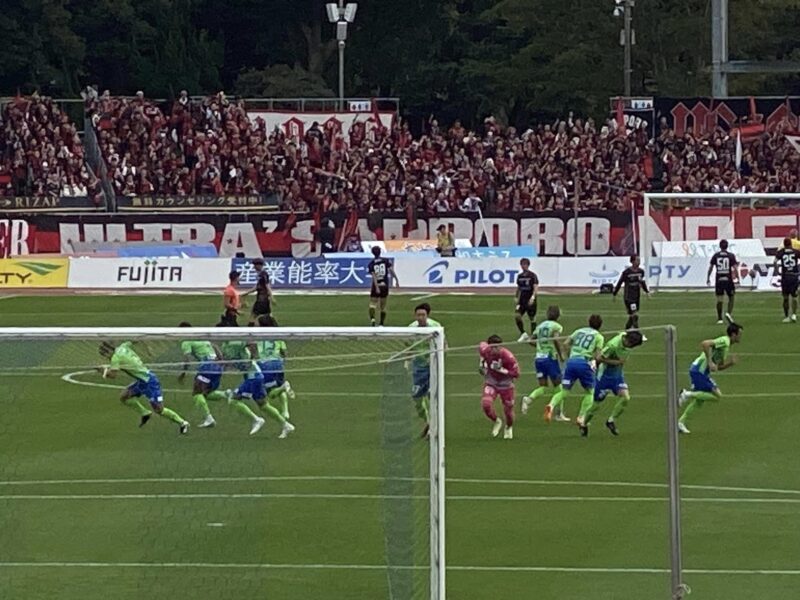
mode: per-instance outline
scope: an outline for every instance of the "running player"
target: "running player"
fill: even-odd
[[[642,290],[650,297],[650,292],[647,285],[645,272],[640,266],[640,261],[639,257],[635,255],[631,257],[631,265],[623,271],[613,291],[613,296],[615,299],[620,289],[624,285],[624,292],[623,296],[626,309],[628,315],[628,319],[625,325],[625,329],[635,328],[639,328],[639,318],[638,313],[640,306],[641,292]]]
[[[239,284],[240,273],[234,270],[229,273],[229,284],[224,290],[223,300],[224,302],[224,310],[220,325],[233,327],[238,326],[238,318],[242,304],[241,298],[237,288]]]
[[[606,422],[606,426],[613,435],[620,435],[615,421],[623,414],[630,400],[628,385],[625,381],[623,369],[631,350],[641,345],[646,339],[638,330],[631,330],[617,335],[607,342],[602,351],[599,360],[598,380],[595,389],[593,403],[587,407],[582,406],[579,420],[583,423],[580,427],[581,435],[587,437],[589,430],[589,424],[602,403],[609,394],[615,394],[618,398],[611,415]]]
[[[544,416],[545,421],[550,422],[554,413],[563,412],[563,405],[566,398],[570,393],[575,382],[579,381],[584,391],[581,408],[590,406],[594,399],[594,391],[596,380],[596,363],[604,343],[603,335],[599,331],[602,326],[602,317],[596,314],[589,317],[588,326],[577,330],[566,340],[565,345],[570,353],[565,368],[562,384],[562,389],[554,395],[549,404],[545,407]],[[583,425],[580,419],[575,419],[579,426]]]
[[[386,308],[390,285],[390,279],[393,279],[395,286],[399,286],[399,282],[396,274],[393,268],[391,260],[381,257],[381,249],[375,245],[371,250],[374,257],[368,265],[368,271],[372,278],[370,294],[369,315],[372,326],[376,325],[375,315],[376,309],[380,308],[380,325],[384,325],[386,316]]]
[[[256,287],[242,295],[245,296],[255,293],[256,299],[252,307],[249,324],[253,326],[261,315],[271,315],[271,307],[274,302],[269,275],[264,268],[265,263],[263,258],[257,258],[253,260],[253,265],[256,275]]]
[[[215,426],[216,422],[209,409],[207,400],[221,401],[226,399],[226,394],[218,389],[220,385],[224,366],[218,362],[218,353],[213,344],[207,341],[182,341],[181,350],[185,358],[182,372],[178,376],[178,381],[182,383],[186,376],[190,363],[197,366],[192,392],[195,405],[200,412],[203,419],[198,426],[204,428]],[[180,323],[179,327],[192,327],[190,323],[185,321]]]
[[[508,349],[501,347],[502,339],[496,335],[491,335],[486,342],[481,342],[479,346],[479,352],[481,359],[480,373],[485,377],[482,396],[482,408],[487,417],[494,422],[491,435],[496,438],[504,424],[504,420],[497,416],[493,404],[498,395],[502,401],[505,419],[504,439],[513,439],[514,405],[514,379],[519,378],[519,367],[517,359]]]
[[[694,411],[702,406],[707,401],[719,401],[724,396],[716,383],[710,376],[711,372],[726,370],[736,364],[737,360],[735,355],[729,355],[731,345],[741,342],[741,334],[743,327],[730,321],[725,335],[712,340],[706,340],[701,343],[702,352],[691,365],[689,373],[692,386],[691,391],[682,390],[679,397],[680,406],[687,405],[679,420],[678,428],[681,433],[687,434],[691,433],[685,424]]]
[[[515,319],[516,325],[520,333],[519,342],[529,341],[530,335],[525,331],[523,320],[523,316],[527,314],[530,322],[531,336],[536,328],[537,296],[539,281],[537,276],[534,272],[530,270],[530,260],[524,257],[520,262],[521,271],[518,275],[516,280],[517,288],[515,295],[516,304],[515,309]]]
[[[560,363],[563,359],[562,346],[561,340],[555,339],[563,333],[563,326],[557,321],[560,317],[560,308],[554,305],[547,308],[547,319],[537,327],[534,333],[534,342],[536,346],[535,368],[538,382],[538,387],[528,396],[524,396],[522,400],[522,413],[527,414],[530,404],[536,399],[540,398],[546,393],[548,385],[552,386],[555,394],[561,391],[561,385],[562,373]],[[555,421],[571,421],[559,411],[555,415]]]
[[[710,280],[712,271],[716,271],[715,278],[716,310],[719,324],[723,324],[723,315],[722,311],[724,294],[728,296],[727,315],[733,315],[735,291],[735,286],[738,281],[738,272],[736,268],[738,266],[738,262],[734,254],[727,250],[729,245],[727,240],[721,240],[719,244],[720,250],[713,255],[710,261],[707,277],[707,285],[710,286]]]
[[[101,356],[109,360],[109,365],[98,369],[102,372],[103,378],[115,378],[119,372],[123,372],[133,378],[134,382],[123,390],[120,397],[122,403],[140,414],[140,427],[144,426],[150,419],[153,411],[179,425],[180,434],[186,434],[190,424],[176,412],[164,406],[160,382],[153,372],[146,366],[133,347],[133,342],[127,341],[116,346],[109,342],[104,342],[100,345],[99,352]],[[142,396],[147,397],[152,411],[144,407],[137,399]]]
[[[418,416],[425,422],[421,437],[428,435],[429,426],[430,372],[430,352],[427,345],[416,351],[412,350],[414,355],[411,361],[412,375],[412,388],[411,392]],[[429,303],[422,303],[415,307],[415,319],[408,327],[441,327],[441,324],[430,317],[431,307]]]
[[[265,379],[265,384],[268,394],[268,400],[280,400],[281,406],[281,415],[288,421],[290,417],[288,405],[289,399],[295,399],[295,394],[285,376],[285,360],[288,354],[287,344],[281,340],[261,340],[255,343],[258,354],[259,364]],[[263,327],[278,327],[278,323],[272,316],[262,315],[258,320],[258,326]]]
[[[800,250],[796,249],[792,247],[792,239],[788,237],[784,239],[783,247],[778,250],[775,257],[775,270],[780,269],[781,281],[781,288],[783,299],[784,323],[797,322],[798,292],[798,283],[800,279]],[[790,302],[791,297],[791,317],[789,312]]]

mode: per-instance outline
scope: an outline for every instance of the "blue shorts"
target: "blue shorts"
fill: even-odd
[[[266,393],[263,376],[258,376],[250,378],[245,378],[241,385],[236,389],[236,396],[238,397],[250,399],[257,401],[264,399],[266,397]]]
[[[602,402],[610,392],[618,396],[622,390],[628,389],[628,385],[626,383],[622,374],[616,375],[609,375],[603,374],[599,379],[595,388],[594,398],[595,402]]]
[[[565,389],[570,390],[577,380],[586,391],[595,388],[596,379],[596,375],[594,370],[585,358],[570,358],[566,364],[562,384]]]
[[[154,374],[150,373],[147,381],[137,380],[126,388],[132,397],[144,396],[148,399],[151,406],[156,407],[163,404],[163,396],[160,382]]]
[[[694,365],[691,366],[689,373],[693,391],[708,392],[713,392],[713,390],[717,388],[717,384],[713,380],[706,371],[702,371]]]
[[[430,391],[430,369],[427,367],[423,368],[414,368],[412,372],[412,398],[416,400],[429,395]]]
[[[562,377],[561,368],[558,360],[554,358],[543,357],[541,358],[536,358],[534,363],[536,372],[537,380],[548,379],[552,382],[556,382],[561,381]]]
[[[223,366],[219,363],[213,360],[207,360],[200,363],[198,368],[195,379],[200,381],[208,387],[210,391],[214,391],[218,389],[220,385],[223,372]]]
[[[270,390],[276,388],[281,387],[285,384],[284,361],[281,359],[276,358],[258,362],[258,365],[262,372],[265,387]]]

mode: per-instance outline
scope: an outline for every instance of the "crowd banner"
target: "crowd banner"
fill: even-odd
[[[260,120],[264,122],[266,131],[271,132],[276,129],[281,130],[287,137],[303,138],[309,129],[316,123],[321,130],[350,136],[356,129],[356,134],[363,137],[379,126],[387,129],[391,129],[395,116],[395,111],[359,111],[337,112],[310,111],[248,110],[247,115],[255,124]],[[365,108],[353,104],[350,108]]]
[[[75,289],[218,289],[223,289],[228,283],[228,275],[230,271],[230,259],[167,258],[163,259],[133,258],[69,258],[69,268],[68,287]]]
[[[31,214],[35,213],[73,212],[83,212],[98,213],[104,211],[104,207],[98,207],[88,197],[82,196],[77,197],[71,196],[14,196],[10,197],[0,197],[0,213],[20,213]]]
[[[277,258],[265,260],[264,268],[270,277],[271,286],[275,289],[289,288],[294,289],[366,289],[370,287],[372,279],[368,271],[370,259],[362,258],[311,258],[305,259]],[[241,273],[239,283],[241,288],[253,288],[256,283],[256,272],[250,259],[237,258],[232,260],[230,264],[231,269]]]
[[[63,258],[43,259],[30,258],[26,259],[0,259],[0,290],[13,289],[48,288],[66,288],[68,283],[69,261]]]
[[[211,195],[176,196],[120,196],[116,198],[117,209],[121,212],[211,212],[228,211],[253,213],[260,212],[276,212],[279,207],[279,197],[274,194],[253,194],[251,195],[227,195],[223,196]]]

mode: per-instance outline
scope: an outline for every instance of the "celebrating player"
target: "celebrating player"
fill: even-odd
[[[242,295],[245,296],[255,293],[256,299],[252,308],[249,324],[253,326],[261,315],[271,315],[271,306],[274,301],[270,283],[269,275],[264,268],[264,262],[263,258],[256,258],[253,262],[253,266],[256,273],[256,287]]]
[[[603,348],[599,360],[598,380],[595,389],[593,403],[586,407],[582,405],[579,417],[581,435],[587,437],[589,429],[589,423],[599,409],[601,404],[610,393],[616,395],[618,398],[611,415],[606,422],[606,426],[613,435],[619,435],[616,422],[626,409],[630,400],[628,385],[625,381],[623,368],[632,349],[641,345],[647,339],[638,331],[632,330],[615,335]]]
[[[530,270],[530,260],[524,257],[520,262],[521,271],[517,277],[517,289],[515,293],[516,304],[515,311],[515,319],[516,325],[520,333],[519,342],[523,342],[529,340],[530,336],[525,330],[523,322],[523,316],[527,314],[530,322],[530,326],[531,334],[533,334],[536,326],[535,320],[537,311],[537,294],[539,282],[536,274]]]
[[[522,400],[522,413],[527,414],[530,405],[534,400],[539,398],[546,393],[548,385],[552,385],[555,394],[561,390],[562,373],[560,363],[563,358],[561,342],[557,339],[563,331],[563,326],[557,321],[560,317],[560,308],[554,305],[547,308],[547,319],[537,326],[534,335],[536,350],[535,367],[537,375],[538,387],[528,396],[524,396]],[[569,421],[570,419],[566,417],[559,411],[555,416],[555,421]]]
[[[430,369],[430,355],[428,347],[424,346],[415,352],[411,361],[412,373],[412,396],[418,415],[425,423],[422,434],[422,438],[427,435],[429,427]],[[415,307],[415,319],[408,327],[441,327],[440,323],[430,318],[431,306],[427,303],[422,303]]]
[[[570,352],[565,368],[562,384],[562,389],[554,395],[549,404],[545,407],[544,416],[545,421],[549,422],[553,419],[553,414],[559,411],[564,412],[563,405],[575,382],[579,381],[585,393],[581,404],[581,408],[590,406],[594,399],[595,375],[596,364],[605,340],[599,330],[602,326],[602,318],[595,314],[589,317],[588,326],[577,330],[566,340],[565,345]],[[576,419],[579,426],[584,424]]]
[[[384,325],[386,316],[386,308],[390,284],[390,278],[393,278],[395,286],[399,286],[399,282],[396,274],[393,268],[391,260],[381,257],[381,249],[375,245],[371,250],[374,257],[368,265],[368,271],[372,278],[370,294],[369,315],[372,326],[376,325],[375,317],[376,309],[380,307],[380,325]]]
[[[133,378],[134,382],[123,390],[120,397],[122,403],[140,414],[140,427],[144,426],[152,416],[152,411],[178,424],[180,434],[186,434],[190,424],[174,411],[164,406],[160,382],[155,375],[144,363],[134,349],[132,342],[124,342],[115,347],[111,342],[103,342],[100,346],[99,351],[100,355],[109,360],[109,366],[100,368],[104,378],[116,378],[117,374],[121,371]],[[153,411],[148,410],[136,398],[141,396],[147,397]]]
[[[729,245],[727,240],[721,240],[719,244],[720,250],[713,255],[710,261],[707,277],[707,285],[710,286],[711,271],[716,270],[715,278],[716,310],[719,324],[723,324],[723,315],[722,311],[723,303],[723,296],[727,294],[728,298],[727,315],[733,315],[735,291],[735,285],[738,281],[738,277],[737,270],[738,262],[734,254],[727,250]]]
[[[493,404],[498,395],[502,401],[505,419],[504,439],[513,439],[514,405],[514,379],[519,378],[519,367],[517,359],[508,349],[501,347],[502,339],[496,335],[491,335],[486,342],[481,342],[479,346],[479,352],[481,359],[481,373],[484,377],[484,384],[482,398],[482,408],[487,417],[495,423],[492,429],[492,436],[496,438],[504,424],[504,420],[497,416]]]
[[[192,391],[194,403],[200,412],[203,419],[198,426],[202,428],[215,426],[216,422],[208,407],[208,400],[217,401],[225,400],[226,394],[218,390],[220,385],[224,366],[218,362],[218,354],[214,345],[207,341],[182,341],[181,350],[185,357],[186,361],[181,372],[178,377],[178,382],[183,382],[190,364],[196,364],[197,368]],[[180,323],[179,327],[191,327],[190,323],[185,321]]]
[[[688,404],[680,418],[678,426],[680,432],[686,434],[691,433],[685,424],[694,411],[702,406],[707,401],[719,401],[722,397],[722,392],[716,383],[710,376],[711,372],[726,370],[737,363],[735,355],[729,355],[731,345],[741,342],[741,334],[743,327],[730,321],[725,335],[712,340],[706,340],[701,343],[702,353],[691,365],[689,373],[692,386],[691,391],[681,390],[679,401],[681,406]]]
[[[774,265],[776,270],[780,269],[781,283],[781,288],[783,299],[784,323],[797,322],[798,292],[798,283],[800,279],[800,250],[793,248],[792,243],[792,239],[788,237],[784,239],[783,247],[777,251]],[[791,317],[789,312],[790,300],[791,296]]]
[[[631,257],[631,265],[623,271],[614,289],[613,294],[615,299],[621,287],[624,285],[624,292],[623,296],[626,309],[628,315],[628,319],[625,325],[625,329],[635,328],[639,328],[639,318],[638,313],[640,305],[641,292],[643,289],[649,298],[650,293],[646,281],[646,276],[644,271],[640,266],[640,261],[639,257],[635,255]]]

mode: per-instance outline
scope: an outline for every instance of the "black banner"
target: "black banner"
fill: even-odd
[[[88,197],[54,197],[44,196],[40,197],[28,196],[16,196],[14,197],[0,197],[0,213],[35,213],[58,212],[104,212],[104,207],[95,206]]]
[[[270,212],[277,211],[279,207],[279,197],[274,194],[265,195],[253,194],[251,195],[225,195],[221,196],[211,195],[183,196],[136,196],[130,197],[124,196],[115,198],[118,212],[207,212],[229,211],[252,212]]]

